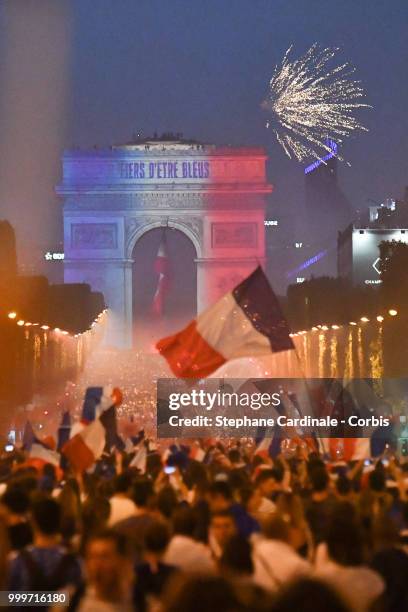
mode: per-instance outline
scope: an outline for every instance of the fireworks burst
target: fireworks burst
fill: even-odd
[[[292,47],[287,50],[281,64],[277,65],[269,85],[268,95],[261,105],[271,115],[265,126],[274,130],[276,138],[290,158],[295,157],[299,162],[313,157],[320,160],[325,152],[332,152],[331,140],[339,144],[354,131],[368,131],[354,115],[355,110],[363,108],[372,108],[362,101],[365,94],[360,82],[350,77],[356,70],[348,62],[330,69],[330,64],[339,50],[338,48],[320,48],[315,44],[301,57],[293,62],[289,57]],[[338,159],[343,159],[337,154]]]

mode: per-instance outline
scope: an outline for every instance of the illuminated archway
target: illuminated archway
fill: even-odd
[[[133,266],[132,273],[133,345],[137,348],[150,349],[160,337],[175,332],[196,316],[197,308],[197,280],[196,263],[197,253],[194,245],[186,233],[169,226],[146,230],[136,241],[132,253]],[[168,284],[165,294],[163,313],[159,315],[152,313],[153,298],[158,284],[158,275],[155,271],[155,263],[160,243],[165,239],[168,262]]]

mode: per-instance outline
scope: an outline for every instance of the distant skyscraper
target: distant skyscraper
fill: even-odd
[[[336,255],[337,233],[353,220],[352,207],[338,184],[337,167],[338,161],[336,156],[337,146],[335,142],[328,141],[331,150],[322,160],[318,160],[305,168],[305,237],[304,242],[308,244],[307,256],[312,257],[316,254],[325,251],[326,255],[320,258],[317,263],[309,268],[311,274],[315,276],[322,275],[336,276]]]

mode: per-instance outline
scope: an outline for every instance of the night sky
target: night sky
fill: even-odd
[[[64,146],[92,147],[127,142],[136,131],[145,135],[169,130],[208,142],[239,145],[256,144],[266,146],[271,157],[270,178],[275,185],[274,206],[294,214],[304,192],[303,166],[287,159],[264,126],[266,117],[259,108],[275,63],[279,62],[289,45],[294,44],[294,56],[304,53],[314,42],[343,48],[341,58],[353,62],[375,110],[365,112],[364,119],[371,132],[359,135],[347,142],[342,152],[353,166],[341,165],[340,180],[354,208],[367,206],[367,197],[381,202],[388,195],[400,197],[408,180],[407,132],[408,128],[408,4],[406,0],[344,0],[340,2],[313,0],[125,0],[6,0],[0,6],[0,134],[0,215],[16,224],[19,247],[56,248],[61,225],[60,205],[52,190],[59,179],[59,156]]]

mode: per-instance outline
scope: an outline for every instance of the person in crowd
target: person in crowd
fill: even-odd
[[[302,578],[286,584],[277,596],[270,609],[270,612],[351,612],[351,609],[336,591],[328,585],[315,579],[309,578]]]
[[[28,513],[30,506],[29,496],[24,489],[15,484],[8,486],[2,497],[0,504],[4,517],[5,522],[7,526],[9,542],[11,550],[17,551],[31,544],[33,535],[31,526],[28,517]]]
[[[233,498],[232,491],[227,479],[214,481],[210,486],[208,491],[207,498],[208,503],[210,512],[212,513],[220,511],[228,510],[234,502]]]
[[[363,488],[358,502],[359,510],[365,525],[369,529],[372,524],[373,518],[378,515],[391,510],[393,501],[392,496],[386,491],[386,475],[384,467],[382,463],[378,462],[374,469],[368,473],[367,486]]]
[[[33,544],[21,549],[11,560],[9,571],[9,583],[8,588],[13,591],[42,591],[54,591],[70,585],[77,585],[81,579],[81,569],[78,559],[73,555],[67,552],[61,545],[61,534],[60,530],[61,510],[59,503],[54,499],[38,493],[32,501],[30,510],[33,535]]]
[[[142,556],[144,537],[147,529],[156,519],[156,514],[153,503],[154,495],[153,485],[152,481],[143,476],[137,476],[133,481],[131,489],[134,510],[132,515],[116,523],[113,527],[116,532],[125,536],[128,541],[135,563],[142,561]]]
[[[74,478],[70,478],[63,486],[57,498],[61,508],[61,530],[62,540],[65,546],[69,549],[74,548],[78,549],[79,545],[77,535],[82,530],[81,519],[81,508],[80,491],[78,483]]]
[[[261,496],[262,496],[264,505],[268,505],[268,509],[263,511],[273,511],[274,507],[271,505],[278,497],[280,493],[284,490],[283,481],[283,471],[277,468],[268,468],[266,469],[261,469],[255,481],[255,486]]]
[[[177,493],[170,484],[162,488],[161,488],[157,495],[157,509],[165,518],[170,519],[178,507],[179,502]]]
[[[136,567],[136,576],[135,599],[138,612],[144,612],[159,604],[160,598],[170,578],[176,571],[176,567],[164,562],[164,557],[170,541],[170,529],[166,522],[162,520],[155,520],[146,530],[144,539],[143,558],[143,562]]]
[[[303,505],[300,497],[292,492],[284,492],[279,495],[276,504],[276,511],[284,520],[287,523],[289,531],[289,543],[301,556],[310,560],[313,558],[313,537],[305,516]]]
[[[45,493],[50,494],[52,493],[56,485],[57,481],[56,470],[54,465],[48,463],[43,466],[42,476],[39,481],[39,489]]]
[[[94,533],[87,541],[85,552],[85,579],[71,595],[68,611],[80,612],[129,612],[136,610],[135,577],[133,562],[125,537],[109,528],[99,533]]]
[[[407,571],[404,535],[408,529],[408,500],[403,459],[373,460],[368,466],[362,462],[331,461],[306,444],[283,448],[286,458],[257,456],[255,442],[233,440],[192,442],[192,448],[205,451],[196,455],[187,442],[173,445],[158,439],[154,445],[146,438],[146,462],[138,467],[131,466],[134,450],[105,452],[92,468],[81,475],[65,465],[62,481],[60,472],[27,465],[27,451],[19,450],[14,461],[5,456],[0,485],[0,576],[4,588],[49,590],[68,589],[71,594],[70,609],[82,612],[101,612],[174,610],[254,612],[278,612],[282,610],[352,612],[399,612],[408,608],[406,601]],[[165,466],[177,468],[170,475]]]
[[[330,489],[330,480],[325,466],[320,464],[315,464],[309,471],[309,477],[311,488],[310,496],[305,499],[305,514],[316,546],[325,539],[328,526],[336,501]]]
[[[316,554],[315,576],[327,583],[335,589],[354,611],[367,612],[379,602],[385,590],[385,584],[379,573],[370,568],[366,565],[367,555],[364,539],[364,532],[356,511],[352,504],[344,502],[338,505],[331,515],[327,529],[325,541],[320,544]]]
[[[250,542],[245,538],[238,534],[234,534],[226,542],[221,556],[219,560],[220,573],[240,580],[251,579],[254,572],[254,566],[252,556],[252,547]]]
[[[232,536],[239,532],[233,512],[229,509],[215,511],[211,514],[209,533],[209,545],[214,559],[216,560],[220,559],[227,543]]]
[[[111,526],[134,515],[136,510],[134,502],[131,498],[131,490],[132,478],[130,473],[126,471],[116,476],[114,483],[114,493],[110,499],[110,512],[108,525]]]
[[[241,470],[245,472],[247,467],[247,464],[244,459],[239,448],[237,447],[229,450],[228,453],[228,458],[230,462],[232,470]]]
[[[392,517],[386,514],[382,514],[374,519],[372,530],[372,536],[373,554],[371,562],[371,567],[381,575],[385,583],[384,603],[386,609],[395,612],[402,612],[408,609],[408,555],[403,549],[400,544],[398,527]]]
[[[228,539],[218,563],[218,570],[221,575],[232,581],[239,599],[247,610],[269,610],[270,604],[270,593],[255,583],[254,578],[254,563],[252,553],[253,544],[240,534],[235,534]]]
[[[276,592],[288,582],[296,577],[307,576],[311,573],[311,567],[308,561],[302,558],[296,551],[290,543],[290,525],[283,516],[276,514],[270,517],[263,525],[262,538],[255,540],[253,548],[254,576],[254,582],[269,591]]]
[[[181,576],[171,584],[169,589],[165,594],[163,604],[163,612],[213,612],[218,611],[229,612],[257,612],[257,607],[248,608],[239,598],[237,592],[232,583],[220,576],[216,575],[191,575],[187,574]]]
[[[209,547],[203,543],[196,540],[194,534],[196,533],[197,525],[196,515],[193,509],[189,507],[180,507],[175,513],[173,517],[173,534],[164,557],[165,562],[180,569],[191,572],[198,571],[214,571],[214,564]]]
[[[266,516],[276,511],[276,504],[270,499],[276,490],[276,480],[272,475],[275,470],[264,470],[260,472],[255,481],[254,487],[252,489],[252,494],[248,502],[248,509],[260,522]]]
[[[82,532],[83,534],[82,549],[85,544],[87,537],[91,536],[94,532],[102,531],[107,525],[110,512],[110,507],[109,498],[103,496],[100,491],[95,491],[95,495],[89,495],[83,503],[82,506]]]
[[[231,486],[227,480],[216,480],[209,488],[207,497],[208,501],[210,514],[215,514],[219,512],[228,511],[233,515],[238,532],[245,537],[248,537],[260,530],[259,523],[247,510],[242,503],[240,503],[234,499]]]
[[[344,474],[340,473],[337,478],[335,482],[335,494],[337,499],[341,502],[353,502],[353,493],[352,484],[349,478]]]

